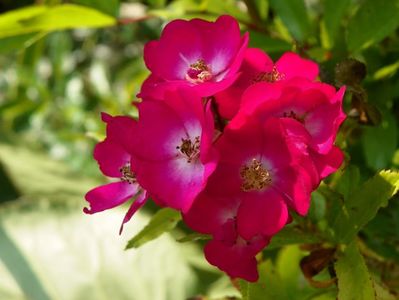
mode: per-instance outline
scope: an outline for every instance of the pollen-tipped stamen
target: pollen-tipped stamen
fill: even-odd
[[[202,83],[211,80],[213,77],[212,71],[210,66],[206,64],[204,60],[202,59],[198,59],[195,63],[191,64],[190,63],[190,67],[187,72],[186,76],[186,80],[193,83]]]
[[[302,116],[298,114],[292,110],[288,111],[290,112],[285,112],[283,113],[283,117],[290,118],[291,118],[301,123],[304,123],[305,117],[306,116]]]
[[[241,185],[241,189],[246,192],[251,191],[257,190],[261,190],[266,187],[270,185],[272,181],[271,175],[269,171],[263,167],[260,161],[254,158],[249,164],[243,166],[240,171],[240,175],[243,181]]]
[[[195,137],[193,142],[190,138],[184,139],[186,138],[182,138],[181,141],[182,141],[180,145],[175,148],[181,151],[179,152],[182,153],[187,158],[187,162],[190,163],[198,157],[200,153],[200,137],[198,136],[196,137]]]
[[[273,67],[272,71],[270,72],[261,72],[254,77],[252,81],[253,85],[254,83],[263,82],[267,82],[271,83],[279,81],[285,78],[285,76],[284,74],[279,72],[276,67]]]
[[[130,163],[128,163],[119,169],[119,170],[122,176],[120,177],[121,181],[127,182],[127,183],[131,184],[136,183],[136,177],[134,173],[135,172],[132,172],[130,165]]]

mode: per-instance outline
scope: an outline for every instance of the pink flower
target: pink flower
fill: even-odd
[[[287,52],[274,64],[269,56],[259,49],[255,48],[250,48],[246,50],[244,60],[240,69],[240,75],[233,85],[215,95],[215,97],[221,116],[227,119],[232,119],[239,109],[241,101],[241,96],[248,87],[257,82],[269,82],[269,83],[285,81],[295,78],[302,78],[314,81],[317,77],[319,72],[318,65],[312,61],[302,58],[297,54],[291,52]]]
[[[257,263],[255,256],[259,252],[268,244],[270,238],[259,235],[247,240],[242,237],[238,234],[236,221],[238,208],[240,204],[240,199],[234,198],[211,196],[206,191],[200,194],[200,195],[187,214],[183,215],[185,222],[193,229],[200,232],[213,235],[213,239],[206,244],[204,251],[206,259],[212,264],[232,277],[239,277],[249,281],[256,281],[258,278]]]
[[[283,121],[276,118],[270,118],[262,123],[250,117],[238,127],[233,128],[228,125],[225,129],[224,133],[217,142],[216,146],[220,154],[220,162],[208,182],[207,190],[210,194],[224,197],[241,199],[237,215],[237,226],[238,234],[245,239],[249,240],[258,235],[271,236],[280,230],[288,222],[288,213],[287,204],[302,215],[306,214],[310,203],[310,194],[312,190],[314,180],[304,165],[309,166],[313,165],[306,153],[288,138]]]
[[[240,123],[245,121],[248,116],[255,117],[261,121],[265,121],[271,117],[288,118],[293,120],[302,125],[302,129],[294,124],[294,129],[286,128],[290,134],[291,138],[299,139],[309,146],[308,151],[319,173],[321,179],[325,177],[338,168],[341,164],[343,160],[343,154],[339,149],[333,145],[339,128],[341,124],[346,117],[342,109],[342,103],[345,87],[336,92],[335,88],[327,84],[316,82],[311,82],[305,79],[293,79],[289,81],[278,83],[257,83],[246,90],[242,97],[242,104],[239,113],[231,122],[232,127],[241,127]],[[287,126],[293,123],[286,123]]]
[[[189,89],[181,89],[176,91],[166,91],[165,96],[161,101],[146,97],[143,102],[138,104],[139,112],[139,120],[133,141],[135,145],[134,150],[134,171],[138,181],[151,195],[156,202],[185,212],[188,210],[196,197],[205,187],[207,179],[216,167],[217,155],[212,146],[214,135],[213,117],[209,105],[203,106],[201,97]]]
[[[165,90],[171,87],[189,86],[201,96],[210,96],[226,88],[233,83],[238,76],[237,72],[240,67],[248,41],[248,33],[241,37],[239,25],[235,19],[229,16],[221,16],[214,22],[210,22],[199,19],[194,19],[189,21],[181,20],[175,20],[166,25],[159,40],[147,43],[144,50],[144,59],[148,68],[152,73],[142,86],[140,97],[151,96],[161,98]]]
[[[123,225],[128,222],[137,210],[144,205],[147,199],[147,193],[138,184],[134,173],[131,168],[131,155],[128,150],[132,147],[129,143],[129,138],[133,136],[134,129],[137,125],[135,121],[130,117],[122,116],[113,117],[104,113],[102,113],[102,119],[107,125],[107,136],[105,140],[97,144],[94,151],[94,158],[96,159],[103,174],[109,177],[118,178],[118,181],[97,187],[91,190],[85,195],[85,199],[89,202],[90,207],[83,210],[86,214],[92,214],[116,207],[124,203],[131,198],[135,196],[135,200],[131,205],[123,220],[120,230],[120,234],[123,229]]]

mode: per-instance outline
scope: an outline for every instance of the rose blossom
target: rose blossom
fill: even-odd
[[[161,98],[165,90],[171,87],[184,86],[189,86],[201,96],[211,96],[217,92],[225,89],[234,82],[238,75],[237,72],[240,67],[248,41],[248,33],[241,37],[238,22],[230,16],[221,16],[214,22],[210,22],[199,19],[186,20],[175,20],[166,25],[159,40],[147,42],[144,49],[144,60],[152,75],[144,82],[139,97],[151,96]]]
[[[215,169],[217,161],[217,154],[212,146],[214,135],[214,122],[209,103],[204,106],[201,97],[188,88],[171,91],[166,91],[163,99],[159,100],[151,98],[146,98],[138,105],[139,113],[139,119],[133,141],[135,145],[133,151],[134,171],[139,182],[150,193],[154,200],[160,204],[184,211],[188,210],[196,197],[204,188],[208,178]]]
[[[244,60],[239,71],[240,75],[233,85],[215,95],[215,97],[221,116],[227,119],[232,119],[239,109],[241,101],[241,97],[245,90],[253,84],[260,82],[269,82],[269,83],[285,81],[295,78],[304,78],[313,81],[317,78],[319,70],[317,64],[310,60],[301,58],[298,54],[290,52],[285,52],[275,64],[272,59],[265,53],[261,50],[256,48],[250,48],[245,51]]]
[[[97,161],[102,172],[106,176],[119,179],[118,181],[97,187],[91,190],[85,195],[85,199],[89,202],[89,208],[84,208],[84,212],[88,214],[92,214],[116,207],[124,203],[131,198],[135,198],[124,218],[120,230],[121,234],[124,224],[129,221],[134,214],[140,207],[144,205],[147,199],[147,193],[140,186],[137,182],[135,175],[131,168],[131,162],[132,158],[130,152],[131,147],[129,140],[133,135],[134,128],[138,125],[131,117],[121,116],[113,117],[102,112],[102,119],[107,125],[107,135],[105,140],[97,144],[94,150],[94,157]]]

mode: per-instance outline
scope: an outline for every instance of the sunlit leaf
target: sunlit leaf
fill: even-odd
[[[6,13],[0,16],[0,38],[5,37],[43,31],[48,32],[56,30],[71,29],[71,28],[100,27],[115,25],[115,19],[94,9],[82,6],[67,4],[62,5],[50,6],[40,6],[28,7]]]
[[[374,79],[379,80],[384,79],[384,78],[393,76],[399,69],[399,61],[398,61],[394,63],[386,66],[384,66],[376,71],[373,76]]]
[[[149,223],[136,235],[130,240],[126,246],[126,249],[137,248],[146,243],[150,241],[155,239],[164,233],[169,231],[176,227],[176,226],[181,219],[181,215],[178,211],[168,208],[163,208],[158,211],[151,219]]]

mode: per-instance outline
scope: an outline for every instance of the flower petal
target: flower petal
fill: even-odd
[[[129,208],[129,209],[125,215],[120,228],[119,233],[121,236],[124,226],[124,224],[130,221],[130,220],[137,211],[145,204],[148,199],[148,196],[146,191],[142,191],[136,198],[133,202]]]
[[[88,214],[92,214],[116,207],[127,201],[130,198],[138,191],[138,185],[119,181],[121,182],[116,182],[97,187],[89,191],[85,196],[86,201],[88,201],[90,206],[89,209],[85,207],[83,211]]]
[[[238,210],[237,219],[237,228],[239,235],[248,240],[249,240],[255,236],[262,234],[267,236],[271,236],[281,230],[288,220],[288,212],[287,207],[279,193],[270,188],[265,192],[261,193],[254,192],[250,193],[246,193]]]

